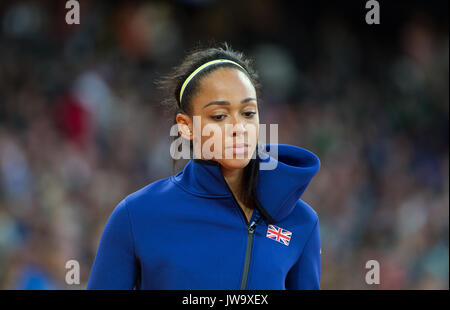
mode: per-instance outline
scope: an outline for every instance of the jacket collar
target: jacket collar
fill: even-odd
[[[320,167],[320,162],[317,156],[306,149],[295,146],[282,144],[276,145],[266,145],[266,152],[270,150],[269,154],[259,152],[258,159],[261,165],[273,165],[277,168],[270,170],[260,170],[256,188],[256,193],[255,202],[258,209],[268,223],[274,223],[280,221],[289,215],[304,192],[312,179]],[[232,195],[220,169],[220,164],[211,160],[193,159],[188,162],[184,169],[173,177],[173,180],[186,190],[199,196],[208,197],[231,197]],[[273,151],[273,147],[278,148],[278,159],[270,155]]]

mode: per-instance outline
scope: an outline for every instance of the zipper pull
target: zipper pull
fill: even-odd
[[[255,230],[257,222],[253,221],[249,226],[248,229],[249,233],[253,233]]]
[[[261,218],[262,217],[258,216],[256,221],[253,221],[248,227],[248,231],[249,233],[253,233],[255,231],[256,227],[256,226],[260,220]]]

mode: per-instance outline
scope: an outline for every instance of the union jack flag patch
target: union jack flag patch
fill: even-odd
[[[291,232],[277,226],[273,225],[268,225],[268,227],[266,237],[288,246],[291,238],[292,234]]]

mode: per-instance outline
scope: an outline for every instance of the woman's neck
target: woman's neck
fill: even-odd
[[[221,168],[222,172],[225,179],[230,188],[237,200],[246,217],[247,221],[249,222],[252,216],[253,212],[252,201],[248,202],[251,205],[246,205],[241,198],[243,181],[244,169],[238,169],[228,170],[222,167]]]
[[[242,189],[243,175],[244,169],[226,169],[222,167],[221,166],[221,170],[224,177],[228,185],[232,191],[236,198],[237,197],[240,201],[241,189]]]

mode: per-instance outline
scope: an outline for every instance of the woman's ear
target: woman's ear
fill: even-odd
[[[180,134],[184,139],[191,140],[193,139],[192,130],[192,122],[191,118],[187,115],[182,113],[178,113],[176,116],[176,121],[178,125],[178,130]]]

